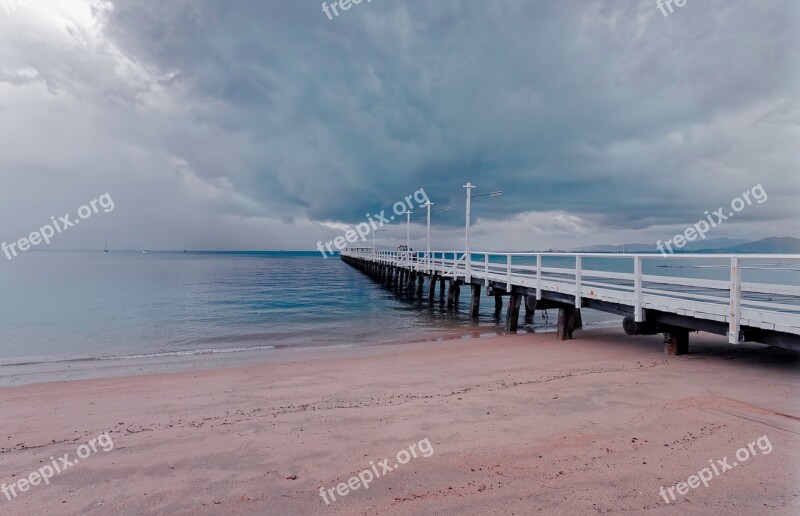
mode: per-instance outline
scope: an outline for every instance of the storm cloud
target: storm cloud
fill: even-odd
[[[32,0],[8,13],[0,8],[0,239],[12,240],[106,192],[113,194],[117,209],[64,236],[58,248],[97,248],[106,239],[118,248],[209,249],[309,249],[341,233],[335,228],[364,221],[366,213],[384,209],[421,187],[438,206],[454,205],[456,209],[436,217],[434,233],[438,247],[460,246],[465,182],[477,183],[479,191],[504,190],[504,196],[475,202],[476,245],[502,249],[534,249],[665,238],[760,183],[770,195],[768,202],[747,209],[714,237],[756,238],[797,234],[800,115],[800,4],[792,0],[756,1],[694,0],[665,18],[652,0],[500,0],[492,2],[372,0],[329,20],[317,0],[190,0],[154,1]],[[405,228],[398,226],[381,238],[388,246],[404,238]]]

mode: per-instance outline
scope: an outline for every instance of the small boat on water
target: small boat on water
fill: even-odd
[[[141,254],[149,254],[149,251],[147,250],[143,250],[142,249]]]
[[[109,253],[109,251],[108,246],[106,241],[105,244],[104,253]]]

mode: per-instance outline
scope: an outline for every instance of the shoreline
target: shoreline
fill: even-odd
[[[395,345],[378,345],[298,354],[276,363],[206,370],[35,384],[0,389],[0,409],[4,415],[0,449],[0,482],[9,483],[37,469],[48,456],[61,456],[107,431],[115,449],[93,457],[10,501],[0,497],[0,513],[33,513],[198,514],[312,514],[413,514],[450,511],[527,514],[540,511],[661,513],[668,507],[657,491],[685,480],[713,459],[722,459],[766,434],[774,449],[671,502],[684,514],[706,514],[710,506],[729,514],[769,513],[794,515],[800,507],[800,401],[800,353],[759,346],[728,346],[723,340],[702,334],[694,340],[691,355],[665,358],[659,337],[626,337],[620,329],[577,333],[574,340],[561,342],[552,334],[528,334]],[[373,481],[368,490],[355,490],[326,506],[319,488],[330,489],[425,438],[434,450]]]
[[[33,371],[29,373],[16,373],[0,374],[0,389],[42,384],[135,377],[220,370],[282,363],[298,355],[318,352],[321,356],[341,350],[430,343],[496,337],[503,334],[490,329],[481,331],[464,328],[451,329],[403,336],[398,335],[373,343],[314,345],[264,345],[246,349],[222,350],[207,354],[199,350],[189,350],[185,353],[177,352],[155,356],[93,357],[82,357],[50,361],[4,364],[0,364],[0,373],[4,372],[3,368],[20,369],[35,366],[41,368],[54,367],[51,371]],[[8,383],[23,376],[37,376],[45,379],[16,383]],[[86,367],[66,371],[74,365]]]
[[[456,326],[407,334],[398,333],[372,343],[336,344],[321,345],[269,344],[264,343],[246,348],[221,348],[208,352],[202,349],[178,350],[127,356],[66,358],[48,361],[31,361],[0,364],[0,389],[4,388],[44,383],[97,379],[197,371],[275,363],[284,359],[283,355],[291,356],[295,353],[320,352],[327,350],[422,343],[443,342],[453,340],[491,338],[507,335],[500,326],[476,325],[472,327]],[[591,332],[610,328],[617,321],[603,321],[598,324],[587,324],[587,331]],[[555,330],[554,326],[536,327],[535,331],[520,329],[520,334],[529,333],[552,334]]]

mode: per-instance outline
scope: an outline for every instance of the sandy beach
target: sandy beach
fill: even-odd
[[[630,338],[615,329],[576,333],[575,341],[561,342],[549,333],[281,354],[272,363],[207,371],[29,385],[0,389],[0,483],[13,484],[65,454],[74,459],[80,446],[107,432],[114,449],[97,448],[65,470],[11,498],[0,496],[0,514],[599,514],[799,514],[800,505],[800,354],[758,346],[731,347],[715,336],[693,336],[691,355],[664,357],[659,337]],[[711,464],[726,461],[730,468],[681,496],[674,487]],[[366,470],[375,471],[367,489],[343,485]],[[673,487],[674,501],[660,494],[660,487]],[[750,456],[738,463],[737,449]],[[390,470],[377,469],[385,458]]]

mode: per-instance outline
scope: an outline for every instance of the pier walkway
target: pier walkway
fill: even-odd
[[[470,314],[477,318],[482,292],[494,298],[496,314],[501,314],[504,296],[508,298],[505,325],[508,331],[517,331],[520,307],[524,304],[529,319],[537,309],[558,309],[558,334],[563,339],[571,338],[573,331],[581,328],[581,307],[624,316],[623,327],[629,335],[665,334],[665,352],[672,355],[687,353],[690,331],[702,331],[727,336],[730,343],[756,342],[800,350],[800,255],[764,255],[680,254],[665,256],[655,254],[555,253],[528,253],[452,252],[381,251],[369,248],[343,250],[341,259],[389,286],[402,286],[412,295],[423,296],[426,282],[428,299],[433,302],[437,282],[442,300],[446,293],[449,308],[457,303],[462,285],[471,287]]]

